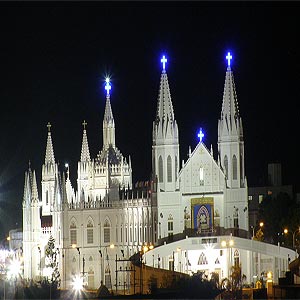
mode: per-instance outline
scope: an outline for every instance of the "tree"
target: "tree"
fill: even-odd
[[[46,267],[49,267],[51,270],[51,275],[50,282],[51,286],[59,287],[60,283],[60,275],[58,265],[58,256],[59,252],[58,248],[55,248],[55,239],[50,235],[45,251],[46,257]]]
[[[279,238],[282,237],[283,231],[285,227],[292,229],[299,226],[299,215],[296,213],[300,211],[295,200],[290,197],[287,193],[279,193],[275,198],[271,195],[267,195],[259,205],[259,220],[262,220],[264,222],[263,233],[264,240],[277,244],[279,242],[280,242]],[[292,241],[289,241],[290,246]]]

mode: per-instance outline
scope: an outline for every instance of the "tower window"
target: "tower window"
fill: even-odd
[[[236,180],[237,178],[237,159],[235,155],[233,155],[232,161],[233,179]]]
[[[177,180],[178,166],[178,160],[176,155],[175,157],[175,180]]]
[[[108,220],[106,220],[104,224],[104,243],[110,243],[110,225]]]
[[[90,219],[87,225],[87,242],[88,244],[92,244],[93,242],[93,225],[91,220]]]
[[[70,226],[70,239],[71,245],[76,245],[77,243],[77,230],[75,222],[72,222]]]
[[[199,172],[200,182],[200,186],[203,186],[204,184],[204,168],[202,167],[201,166]]]
[[[159,172],[158,176],[159,174],[158,178],[159,176],[159,182],[163,182],[163,161],[161,155],[159,158]]]
[[[224,165],[226,180],[228,177],[228,159],[227,155],[225,155],[224,160]]]
[[[168,182],[172,182],[172,160],[170,154],[167,159],[167,180]]]

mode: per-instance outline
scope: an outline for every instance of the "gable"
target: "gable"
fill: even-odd
[[[216,162],[211,154],[208,150],[203,143],[199,143],[196,147],[187,161],[184,165],[180,172],[179,177],[181,189],[183,193],[192,193],[215,192],[222,191],[224,187],[225,177],[223,172]]]

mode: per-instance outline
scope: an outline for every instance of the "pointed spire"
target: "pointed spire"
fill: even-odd
[[[160,122],[158,121],[163,120],[174,122],[174,114],[170,91],[169,86],[167,74],[164,68],[161,75],[160,84],[160,86],[158,99],[158,103],[156,117],[156,122]]]
[[[55,161],[53,148],[51,134],[51,123],[50,125],[49,121],[47,125],[48,129],[47,145],[46,147],[45,164],[45,165],[50,164],[55,164]]]
[[[103,148],[108,148],[110,144],[111,145],[115,148],[115,125],[110,102],[110,93],[111,87],[109,78],[106,78],[106,83],[105,88],[107,92],[105,110],[103,122]]]
[[[222,108],[221,117],[221,121],[225,121],[226,125],[228,131],[230,131],[234,128],[239,131],[240,123],[240,118],[237,98],[235,84],[234,80],[233,73],[230,66],[230,61],[232,58],[232,56],[229,51],[226,57],[228,61],[228,65],[226,73],[224,88]]]
[[[83,126],[83,133],[82,144],[81,153],[81,157],[80,161],[83,162],[89,162],[90,160],[90,155],[88,142],[86,130],[86,126],[87,124],[85,120],[84,121],[82,124]]]
[[[39,199],[38,201],[38,191],[37,186],[36,175],[35,171],[33,171],[32,180],[32,196],[31,194],[32,199],[32,203],[38,203]]]

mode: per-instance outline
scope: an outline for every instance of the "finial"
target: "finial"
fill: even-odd
[[[29,159],[28,164],[29,170],[31,167],[31,161]]]
[[[202,132],[202,128],[200,128],[198,135],[200,142],[201,143],[204,136],[204,133]]]
[[[167,60],[165,56],[164,54],[161,60],[162,65],[163,63],[163,71],[165,71],[165,67]]]
[[[230,67],[230,61],[232,58],[232,56],[229,51],[226,57],[226,58],[228,61],[228,67]]]
[[[105,89],[107,92],[107,96],[109,96],[111,88],[110,81],[109,77],[107,77],[105,81],[106,81]]]
[[[85,131],[87,125],[87,124],[88,123],[84,120],[82,124],[84,128]]]
[[[47,125],[48,131],[49,132],[50,132],[51,126],[50,122],[49,121]]]

